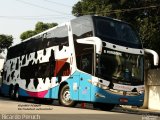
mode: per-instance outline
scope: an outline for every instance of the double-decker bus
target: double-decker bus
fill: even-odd
[[[3,82],[1,88],[1,93],[12,98],[27,97],[32,97],[46,100],[58,99],[63,106],[73,106],[78,102],[88,102],[93,103],[94,106],[104,110],[111,110],[115,105],[120,104],[140,106],[143,104],[144,94],[144,50],[141,42],[136,32],[131,25],[122,21],[106,17],[94,16],[87,15],[87,16],[78,17],[64,24],[59,25],[46,31],[32,37],[24,41],[19,44],[9,48],[3,71]]]

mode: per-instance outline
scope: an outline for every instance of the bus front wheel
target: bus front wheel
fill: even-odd
[[[61,90],[60,93],[59,98],[60,104],[67,107],[71,107],[76,105],[75,101],[71,100],[70,96],[70,92],[69,87],[68,85],[64,85]]]

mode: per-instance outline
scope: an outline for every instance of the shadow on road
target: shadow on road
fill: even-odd
[[[123,113],[131,114],[142,115],[153,115],[160,116],[160,113],[156,113],[147,111],[143,111],[128,109],[123,108],[117,105],[114,109],[110,111],[106,111],[106,112]],[[10,98],[2,96],[0,96],[0,101],[5,101],[9,102],[10,101],[15,102],[13,101],[17,102],[30,103],[36,104],[40,104],[39,102],[36,101],[36,103],[33,98],[27,98],[22,100],[24,101],[11,100]],[[101,111],[103,110],[93,108],[93,105],[90,103],[85,103],[85,106],[83,103],[83,105],[80,103],[78,104],[73,108],[78,108],[84,110],[82,109],[96,110]],[[60,106],[59,102],[57,101],[59,100],[54,100],[52,104],[50,105],[53,106],[51,105],[56,106]],[[47,104],[41,104],[42,105],[49,105]]]

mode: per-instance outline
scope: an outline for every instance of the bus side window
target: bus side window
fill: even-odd
[[[68,30],[67,26],[60,26],[62,27],[57,27],[57,28],[50,31],[44,34],[43,35],[41,39],[41,43],[39,49],[44,49],[55,46],[64,46],[62,45],[67,46],[69,46],[68,34]]]
[[[56,28],[54,32],[55,35],[54,36],[57,43],[57,45],[61,46],[59,47],[64,46],[69,46],[68,35],[68,30],[67,26],[63,26]]]

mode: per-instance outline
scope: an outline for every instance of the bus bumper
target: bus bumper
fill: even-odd
[[[92,91],[91,94],[91,101],[93,102],[108,103],[114,104],[125,105],[141,106],[143,105],[144,97],[144,93],[137,95],[126,95],[114,94],[110,92],[108,91],[110,90],[104,90],[96,86],[92,86],[91,91]]]

